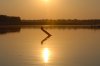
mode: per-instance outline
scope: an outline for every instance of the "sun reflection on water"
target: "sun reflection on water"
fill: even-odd
[[[43,51],[43,57],[44,63],[48,63],[50,53],[48,48],[44,48]]]

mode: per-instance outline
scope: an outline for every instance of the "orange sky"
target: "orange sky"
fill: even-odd
[[[100,0],[47,0],[49,1],[41,0],[0,0],[0,14],[5,14],[13,16],[19,16],[23,19],[100,19]]]

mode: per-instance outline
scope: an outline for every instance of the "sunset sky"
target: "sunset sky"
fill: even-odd
[[[19,16],[23,19],[100,19],[100,0],[0,0],[0,14],[14,16]]]

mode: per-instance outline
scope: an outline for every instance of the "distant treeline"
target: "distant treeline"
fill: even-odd
[[[89,25],[96,26],[100,26],[100,19],[94,19],[88,20],[84,20],[72,19],[74,20],[70,19],[66,20],[65,19],[53,20],[46,20],[48,19],[42,20],[21,20],[21,18],[19,17],[12,16],[0,15],[0,25]]]
[[[100,25],[100,20],[99,19],[93,20],[79,20],[75,19],[73,20],[24,20],[20,23],[23,25]]]
[[[0,15],[0,25],[16,25],[21,24],[21,20],[20,17],[8,16],[4,15]]]

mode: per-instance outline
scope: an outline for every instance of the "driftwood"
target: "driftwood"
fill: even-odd
[[[41,41],[41,45],[43,45],[43,44],[46,40],[52,36],[49,32],[47,32],[41,25],[41,30],[47,34],[48,36]]]

